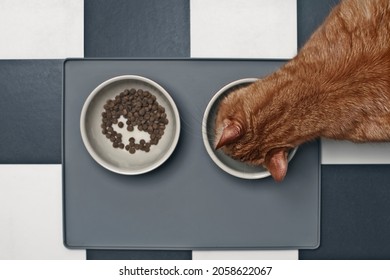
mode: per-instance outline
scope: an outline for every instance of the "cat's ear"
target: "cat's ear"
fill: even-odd
[[[225,120],[223,121],[224,125],[223,130],[219,139],[216,145],[215,149],[218,149],[228,144],[230,144],[238,140],[244,133],[242,127],[237,121],[231,120]]]
[[[284,177],[286,176],[288,165],[288,149],[286,148],[276,148],[267,153],[265,160],[265,166],[271,174],[275,181],[279,182],[283,181]]]

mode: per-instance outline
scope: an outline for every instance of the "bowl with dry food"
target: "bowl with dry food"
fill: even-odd
[[[224,171],[236,177],[247,179],[259,179],[267,177],[271,175],[267,169],[261,166],[253,166],[230,157],[223,152],[222,149],[215,149],[215,122],[220,102],[228,95],[232,92],[242,87],[245,87],[258,80],[257,78],[244,78],[231,82],[223,87],[212,97],[205,110],[202,123],[202,134],[203,142],[207,152],[214,163]],[[295,155],[297,148],[294,148],[289,153],[288,158],[289,162]]]
[[[179,113],[174,101],[167,91],[157,83],[145,77],[134,75],[125,75],[115,77],[103,82],[94,89],[87,98],[82,108],[80,120],[80,131],[83,142],[88,152],[96,162],[107,169],[116,173],[127,175],[136,175],[151,171],[163,164],[173,152],[178,142],[180,131],[180,120]]]

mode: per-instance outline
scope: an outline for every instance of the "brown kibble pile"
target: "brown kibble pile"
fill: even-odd
[[[151,145],[157,145],[164,133],[165,128],[169,121],[165,112],[165,108],[158,103],[155,96],[149,92],[141,89],[137,90],[133,88],[129,90],[127,89],[119,94],[113,99],[109,99],[104,106],[105,111],[102,114],[102,122],[101,126],[103,134],[111,141],[114,148],[124,149],[133,155],[138,149],[149,153]],[[122,134],[117,132],[113,129],[112,124],[117,124],[119,128],[125,128],[129,131],[132,131],[136,128],[141,131],[147,132],[150,136],[150,142],[142,139],[137,144],[133,136],[126,140],[122,140]],[[117,120],[122,116],[127,119],[126,123]]]

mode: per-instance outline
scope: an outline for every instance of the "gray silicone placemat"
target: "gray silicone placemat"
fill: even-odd
[[[203,145],[201,134],[201,121],[208,102],[221,87],[230,82],[244,77],[261,77],[275,70],[282,65],[284,61],[238,60],[200,60],[190,59],[168,60],[159,59],[117,60],[88,60],[77,59],[64,61],[63,121],[63,160],[64,244],[71,248],[122,248],[145,249],[199,249],[298,248],[316,248],[319,244],[320,210],[320,165],[319,142],[312,142],[301,146],[290,164],[288,174],[284,182],[277,184],[271,178],[256,180],[239,179],[225,173],[211,161]],[[86,98],[95,87],[107,79],[124,74],[140,75],[152,79],[164,87],[175,101],[181,116],[182,128],[178,146],[169,160],[159,168],[149,173],[135,176],[127,176],[115,174],[98,165],[88,154],[81,140],[79,124],[80,112]]]

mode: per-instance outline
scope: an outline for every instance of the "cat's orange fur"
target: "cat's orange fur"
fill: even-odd
[[[312,36],[294,59],[285,64],[281,69],[249,86],[231,93],[221,102],[216,119],[217,148],[221,148],[232,157],[254,165],[264,165],[270,172],[276,181],[282,181],[287,171],[287,151],[305,142],[321,137],[359,142],[378,141],[390,141],[390,0],[346,0],[336,6],[325,21]]]

